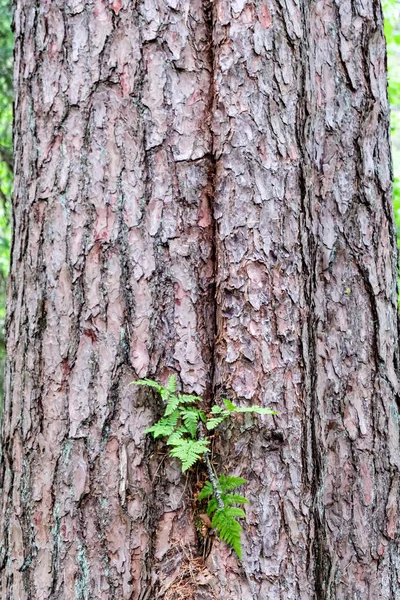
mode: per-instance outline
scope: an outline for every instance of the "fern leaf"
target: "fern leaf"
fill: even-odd
[[[232,513],[232,507],[228,508],[218,509],[215,513],[212,520],[212,527],[218,530],[220,538],[227,542],[234,550],[240,559],[242,558],[241,538],[240,534],[242,529],[239,523],[237,522]],[[236,509],[239,511],[242,509]]]
[[[229,508],[225,508],[225,511],[228,516],[232,517],[245,518],[246,515],[242,508],[236,507],[227,507]]]
[[[192,436],[192,437],[196,437],[197,427],[198,423],[200,419],[200,413],[202,412],[195,408],[180,408],[180,414],[182,419],[186,427]]]
[[[203,453],[208,450],[209,440],[203,440],[181,439],[178,443],[174,444],[174,448],[170,452],[171,455],[180,459],[182,463],[182,472],[186,471],[198,461]]]
[[[229,475],[222,474],[219,478],[219,484],[222,492],[226,492],[231,491],[244,484],[247,483],[247,480],[242,478]]]
[[[151,387],[155,389],[159,392],[161,392],[162,386],[155,381],[150,379],[144,378],[146,379],[143,379],[131,382],[130,385],[132,384],[136,385],[143,386]]]
[[[209,517],[211,517],[213,514],[218,508],[218,502],[215,496],[214,496],[209,500],[206,511]]]
[[[184,394],[180,396],[180,403],[183,404],[191,404],[195,403],[202,402],[202,398],[192,395],[186,395]]]
[[[225,404],[226,409],[230,412],[236,412],[238,408],[238,407],[233,404],[230,400],[226,399],[222,399],[224,404]]]
[[[249,500],[245,497],[238,494],[228,494],[230,493],[223,495],[223,499],[224,503],[226,506],[230,506],[233,504],[249,504]]]
[[[213,490],[212,485],[210,481],[207,481],[202,489],[198,495],[198,499],[201,500],[208,498],[213,495]]]
[[[176,377],[173,373],[169,378],[166,386],[165,386],[168,393],[172,395],[173,394],[176,392]]]
[[[211,409],[211,413],[214,414],[218,414],[216,415],[223,413],[224,411],[221,407],[217,405],[213,405]]]
[[[174,431],[167,439],[167,445],[175,445],[180,444],[184,434],[187,431],[182,431],[182,428],[178,428],[180,429]]]
[[[170,436],[174,432],[177,422],[179,418],[179,413],[180,412],[176,411],[170,415],[166,418],[161,419],[152,426],[146,429],[143,433],[152,433],[154,438],[166,436]]]
[[[160,421],[145,430],[144,433],[152,433],[154,438],[157,438],[171,435],[174,429],[174,425],[170,421],[166,419],[161,419]]]
[[[218,425],[224,421],[226,417],[225,416],[222,416],[218,417],[214,417],[207,419],[206,423],[206,427],[208,430],[212,430],[216,428]]]
[[[171,414],[178,408],[180,401],[179,397],[178,397],[174,395],[169,395],[168,398],[167,404],[164,415],[167,416]]]

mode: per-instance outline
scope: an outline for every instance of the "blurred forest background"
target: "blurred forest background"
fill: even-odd
[[[11,199],[13,174],[12,155],[12,137],[13,63],[12,59],[13,51],[13,37],[11,29],[12,15],[11,0],[0,0],[0,415],[2,406],[3,390],[3,375],[5,356],[5,340],[4,333],[6,290],[11,239]],[[393,197],[399,249],[400,247],[400,0],[383,0],[383,6],[385,21],[385,33],[387,41],[389,84],[389,97],[391,105],[391,123],[393,156],[394,174],[394,192]]]

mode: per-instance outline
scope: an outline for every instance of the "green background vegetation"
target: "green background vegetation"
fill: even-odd
[[[2,403],[3,389],[3,371],[5,355],[4,325],[5,315],[6,285],[9,263],[11,228],[12,156],[12,62],[13,40],[11,29],[11,2],[7,0],[0,0],[0,412]],[[394,206],[399,248],[400,248],[400,0],[384,0],[383,5],[385,20],[385,33],[387,41],[389,84],[389,97],[391,105],[391,123],[394,175]]]
[[[11,229],[11,200],[13,167],[12,152],[12,109],[13,87],[12,83],[13,75],[12,61],[13,49],[13,36],[11,30],[11,2],[7,0],[0,0],[0,415],[2,406],[3,390],[3,376],[5,356],[5,347],[4,330],[6,295],[6,286],[9,264]]]

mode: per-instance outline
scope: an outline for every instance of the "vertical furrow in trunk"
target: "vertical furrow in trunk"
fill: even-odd
[[[186,550],[195,546],[185,485],[177,465],[166,463],[142,433],[161,409],[153,396],[128,385],[133,378],[151,375],[163,379],[175,371],[186,390],[201,393],[210,388],[213,318],[212,221],[209,202],[212,165],[208,114],[210,98],[209,31],[201,1],[142,2],[59,0],[50,3],[21,0],[16,3],[16,177],[14,206],[15,224],[9,308],[8,387],[3,428],[3,476],[1,598],[153,599],[160,584],[175,577]]]
[[[396,245],[391,203],[391,176],[389,138],[389,111],[386,88],[385,46],[380,5],[376,2],[354,3],[347,1],[336,3],[321,0],[311,5],[309,17],[309,58],[305,91],[309,115],[305,129],[304,146],[307,152],[310,229],[308,233],[315,251],[312,278],[312,343],[315,360],[314,419],[314,462],[317,466],[315,511],[317,532],[316,593],[320,599],[377,598],[387,599],[397,597],[391,582],[398,581],[398,557],[399,475],[397,389],[397,300],[395,280],[396,264]]]
[[[215,105],[213,126],[216,163],[216,184],[214,213],[216,220],[217,292],[217,358],[215,382],[217,393],[247,405],[257,402],[279,411],[279,416],[239,420],[230,426],[220,447],[220,467],[249,479],[246,490],[250,500],[244,542],[244,567],[252,582],[251,586],[224,547],[214,554],[214,563],[222,570],[220,598],[250,598],[249,586],[257,598],[311,598],[313,593],[313,565],[308,550],[312,536],[310,486],[303,466],[303,449],[307,442],[303,427],[307,413],[304,381],[302,334],[307,315],[301,241],[302,177],[297,118],[302,84],[301,46],[303,31],[302,15],[296,3],[289,8],[276,3],[216,0],[214,13]]]

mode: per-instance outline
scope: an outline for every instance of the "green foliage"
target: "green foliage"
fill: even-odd
[[[209,441],[197,439],[197,430],[199,421],[207,422],[205,412],[192,405],[196,402],[200,402],[201,398],[190,395],[177,395],[176,390],[176,377],[172,374],[165,387],[152,380],[148,379],[139,380],[132,383],[153,388],[159,393],[165,404],[164,416],[156,423],[144,431],[152,434],[154,438],[165,437],[168,445],[173,447],[170,451],[170,455],[181,460],[182,464],[182,471],[185,472],[199,460],[204,452],[208,450]]]
[[[230,493],[234,490],[247,482],[245,479],[232,476],[221,475],[217,483],[221,498],[224,508],[220,508],[211,482],[207,481],[198,496],[198,500],[209,499],[206,511],[209,517],[212,518],[212,527],[216,528],[219,532],[221,539],[225,540],[236,552],[241,559],[241,555],[240,534],[242,529],[236,519],[246,517],[243,510],[235,506],[237,504],[248,504],[249,502],[247,498],[237,493]]]
[[[7,0],[0,0],[0,417],[2,410],[3,382],[3,374],[5,355],[5,344],[4,333],[5,311],[6,284],[9,267],[11,229],[10,225],[11,199],[13,176],[12,143],[12,104],[13,98],[12,77],[13,63],[12,59],[13,51],[13,36],[11,30],[11,20],[12,16],[11,1]]]
[[[383,4],[384,18],[385,16],[384,27],[387,45],[388,65],[388,92],[391,109],[391,128],[392,148],[394,175],[393,200],[395,220],[397,235],[398,247],[400,250],[400,4],[399,0],[384,0]],[[400,278],[399,280],[399,291],[400,289]]]
[[[184,472],[200,460],[203,453],[207,451],[210,442],[207,440],[196,440],[184,438],[181,438],[173,442],[173,449],[169,452],[171,456],[179,458],[182,463],[182,471]],[[172,444],[170,440],[168,443]]]
[[[226,399],[222,399],[225,406],[225,410],[218,405],[214,405],[211,410],[211,417],[207,419],[206,426],[208,430],[213,430],[228,417],[235,413],[247,413],[264,414],[273,415],[278,413],[270,409],[258,406],[243,407],[239,407],[233,404],[230,400]]]
[[[220,538],[227,542],[235,551],[239,558],[242,559],[241,536],[242,527],[236,519],[236,517],[245,517],[245,513],[242,509],[231,507],[216,510],[212,520],[212,527],[216,529],[219,533]]]
[[[160,395],[165,404],[164,414],[162,418],[144,431],[155,438],[166,438],[167,445],[171,447],[170,455],[179,459],[182,464],[182,472],[186,471],[203,458],[205,454],[209,452],[210,441],[201,436],[199,430],[200,423],[204,423],[207,430],[213,430],[227,418],[237,413],[276,414],[276,412],[260,406],[238,407],[227,399],[222,399],[225,408],[214,404],[208,416],[197,404],[202,402],[201,397],[177,393],[175,376],[171,375],[165,387],[150,379],[144,379],[133,382],[137,385],[150,387],[156,390]],[[230,475],[222,475],[218,478],[213,476],[211,465],[209,475],[214,481],[207,481],[197,497],[199,501],[208,499],[207,514],[212,520],[212,527],[218,531],[220,538],[228,543],[241,559],[242,554],[241,545],[241,535],[242,528],[237,519],[245,517],[245,512],[236,505],[248,504],[248,500],[244,496],[233,492],[240,486],[248,482],[245,479]]]

